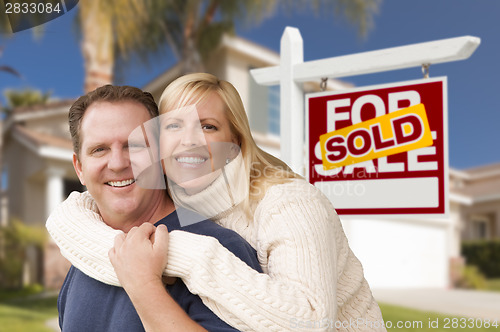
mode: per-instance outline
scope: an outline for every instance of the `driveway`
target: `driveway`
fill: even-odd
[[[496,320],[500,323],[500,292],[494,292],[467,290],[448,289],[372,289],[375,299],[379,302],[417,309],[422,311],[449,314],[455,316],[478,318]]]

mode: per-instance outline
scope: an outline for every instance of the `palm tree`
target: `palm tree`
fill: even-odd
[[[89,92],[98,87],[113,81],[113,72],[116,55],[115,50],[124,51],[132,47],[140,53],[140,36],[146,33],[146,29],[147,14],[146,9],[152,0],[139,1],[135,0],[116,0],[96,1],[87,0],[79,2],[79,20],[82,37],[81,48],[84,60],[85,74],[84,91]]]
[[[117,0],[95,1],[84,0],[79,2],[80,13],[79,17],[82,36],[82,49],[85,65],[85,88],[86,92],[113,81],[113,70],[117,59],[126,60],[133,56],[145,61],[152,55],[169,48],[178,61],[182,62],[183,73],[194,71],[203,71],[203,61],[218,44],[223,34],[234,32],[235,21],[244,19],[248,22],[257,22],[264,17],[269,17],[278,10],[285,10],[291,12],[309,9],[318,12],[344,16],[352,23],[358,26],[360,33],[364,34],[371,26],[373,15],[377,11],[380,0],[266,0],[143,0]]]
[[[3,72],[11,74],[15,76],[21,77],[21,76],[18,71],[17,71],[13,68],[9,66],[4,65],[0,65],[0,72]],[[2,51],[0,46],[0,48],[0,57]]]
[[[3,168],[3,146],[4,126],[5,116],[3,107],[0,102],[0,228],[7,221],[3,219],[5,215],[3,209],[4,209],[3,202],[4,197]],[[21,76],[18,71],[11,67],[6,65],[0,65],[0,75],[3,75],[3,73],[7,73],[18,77],[22,77]],[[4,47],[0,46],[0,58],[3,53],[3,48]],[[0,20],[0,27],[3,23]]]
[[[360,33],[364,34],[370,28],[373,15],[377,10],[381,0],[82,0],[78,2],[79,14],[78,20],[82,38],[81,47],[84,60],[85,74],[84,90],[87,92],[105,84],[113,82],[113,73],[116,59],[126,60],[133,56],[147,62],[151,55],[170,49],[172,53],[183,65],[183,72],[203,70],[203,61],[218,44],[223,34],[233,32],[235,21],[244,20],[251,24],[271,15],[280,9],[290,13],[311,10],[328,15],[345,17],[352,23],[358,26]],[[0,11],[0,32],[10,32],[8,18],[4,11]],[[5,67],[1,71],[11,71]]]
[[[16,76],[20,78],[21,76],[19,72],[13,68],[9,66],[5,65],[0,65],[0,74],[2,74],[2,72],[10,74]],[[0,46],[0,57],[2,57],[4,47],[2,46]],[[0,25],[2,24],[0,20]]]
[[[5,33],[9,33],[12,31],[10,27],[10,22],[5,10],[4,6],[4,2],[0,2],[0,33],[4,34]]]

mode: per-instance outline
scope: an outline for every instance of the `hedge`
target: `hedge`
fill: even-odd
[[[462,244],[462,255],[465,257],[467,265],[472,265],[477,266],[484,275],[489,278],[500,278],[500,239],[496,239],[494,240],[486,240],[464,241]]]

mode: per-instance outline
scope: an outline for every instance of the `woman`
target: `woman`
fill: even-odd
[[[175,238],[182,232],[171,232],[166,272],[169,276],[182,278],[192,293],[199,295],[207,306],[226,322],[241,330],[280,331],[298,328],[315,331],[336,328],[340,330],[365,331],[383,330],[381,314],[364,277],[362,266],[350,249],[338,217],[332,205],[319,190],[294,173],[282,162],[259,149],[252,138],[247,117],[238,93],[231,84],[208,74],[190,74],[177,79],[166,88],[160,100],[160,148],[165,172],[168,176],[171,195],[176,204],[189,208],[238,233],[255,248],[264,273],[259,273],[244,266],[221,245],[210,243],[220,260],[221,266],[208,266],[204,250],[189,251],[184,258],[182,246],[204,246],[203,240],[195,234],[182,234],[182,243]],[[112,265],[105,257],[92,258],[75,256],[66,258],[87,266],[89,275],[103,282],[118,284]],[[56,220],[51,227],[57,231],[71,232],[72,227],[65,227],[71,220]],[[82,219],[91,227],[107,228],[94,219],[85,221],[89,209],[82,208]],[[95,246],[103,252],[108,248],[96,241]],[[116,234],[110,229],[105,231],[110,239]]]

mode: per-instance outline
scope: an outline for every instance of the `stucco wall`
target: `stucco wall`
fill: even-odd
[[[26,164],[27,162],[26,157],[28,150],[16,141],[11,138],[9,138],[6,142],[4,153],[5,163],[5,167],[7,168],[8,176],[8,186],[7,190],[8,204],[9,216],[23,220],[24,216],[24,192],[26,188],[23,183],[26,172]]]

